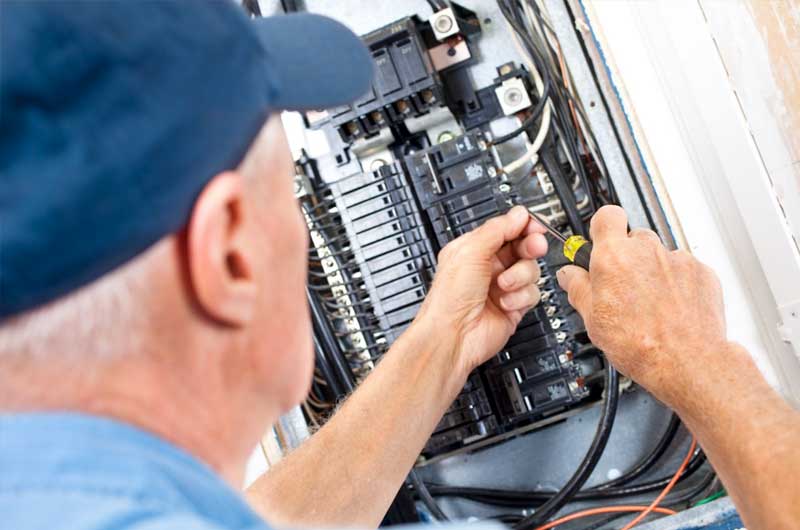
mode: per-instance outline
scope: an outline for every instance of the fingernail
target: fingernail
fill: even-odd
[[[515,278],[511,275],[501,275],[499,279],[502,284],[501,287],[505,288],[503,289],[508,289],[513,287],[516,283],[516,278]]]
[[[562,288],[565,288],[565,284],[567,280],[568,276],[567,272],[564,268],[560,269],[556,272],[557,280],[557,281]]]

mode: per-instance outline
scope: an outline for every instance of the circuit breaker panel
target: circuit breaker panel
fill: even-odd
[[[304,411],[310,423],[323,423],[340,398],[357,386],[414,319],[435,277],[438,252],[454,239],[516,205],[523,205],[566,233],[586,235],[590,217],[601,205],[615,202],[617,196],[581,103],[570,86],[569,76],[552,38],[529,11],[526,32],[519,32],[525,13],[505,2],[498,3],[490,20],[455,2],[434,2],[428,19],[415,12],[365,32],[362,37],[374,60],[374,75],[370,90],[349,105],[306,112],[303,117],[308,134],[326,144],[324,154],[304,154],[297,162],[297,195],[307,220],[310,235],[308,296],[314,318],[317,376]],[[581,317],[571,308],[555,279],[555,271],[567,262],[555,243],[540,261],[542,302],[527,313],[506,345],[470,375],[467,384],[441,419],[421,455],[424,460],[440,459],[455,452],[485,448],[549,422],[572,410],[602,399],[607,386],[605,359],[588,339]],[[507,35],[506,47],[481,48],[486,23]],[[529,32],[540,32],[537,48]],[[540,49],[548,41],[552,50]]]
[[[469,69],[475,60],[470,42],[480,37],[480,23],[475,15],[462,8],[456,18],[464,29],[440,40],[432,24],[410,16],[363,36],[373,55],[376,75],[370,91],[351,105],[307,113],[308,127],[324,133],[332,149],[329,161],[305,160],[301,165],[301,198],[311,233],[309,288],[318,307],[316,329],[327,328],[355,383],[367,373],[413,320],[435,276],[437,252],[449,242],[517,204],[524,204],[569,230],[569,226],[551,179],[578,179],[554,141],[547,148],[557,175],[552,176],[533,163],[522,170],[522,185],[500,163],[504,146],[498,146],[489,124],[496,120],[529,112],[537,104],[528,70],[511,60],[497,64],[497,76],[489,86],[474,88]],[[498,354],[476,370],[439,423],[422,453],[428,458],[487,443],[598,396],[598,389],[586,384],[587,377],[602,368],[596,352],[586,338],[581,321],[556,285],[554,272],[565,260],[556,250],[540,262],[542,303],[525,315],[515,334]],[[434,126],[412,131],[411,123],[442,114],[448,129]],[[528,143],[527,132],[521,131],[517,143]],[[576,194],[589,195],[593,190],[577,188]]]

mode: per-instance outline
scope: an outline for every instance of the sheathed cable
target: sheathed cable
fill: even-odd
[[[673,412],[666,430],[652,450],[638,463],[631,469],[617,478],[588,489],[587,491],[600,491],[631,482],[649,470],[664,454],[674,439],[680,425],[680,418]]]
[[[511,528],[515,530],[521,530],[535,527],[544,523],[570,501],[588,479],[595,468],[607,444],[613,425],[617,410],[619,394],[619,381],[618,374],[615,368],[609,364],[606,369],[605,390],[605,398],[598,426],[592,443],[584,458],[573,475],[558,492],[551,497],[532,514],[526,517]]]
[[[433,518],[439,521],[445,521],[449,520],[430,493],[427,487],[420,478],[416,470],[412,468],[408,475],[408,477],[414,488],[419,498],[428,510]]]

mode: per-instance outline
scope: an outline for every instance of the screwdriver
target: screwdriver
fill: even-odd
[[[592,243],[579,235],[574,235],[567,237],[553,227],[537,213],[529,212],[532,218],[540,224],[552,235],[562,243],[564,256],[572,263],[589,272],[592,248]]]

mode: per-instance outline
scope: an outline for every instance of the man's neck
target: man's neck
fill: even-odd
[[[0,366],[3,383],[0,387],[0,411],[26,412],[43,411],[72,411],[117,419],[150,432],[185,450],[208,465],[218,473],[234,488],[240,488],[243,481],[245,464],[261,432],[244,432],[248,425],[266,425],[244,415],[244,406],[232,411],[230,396],[219,396],[223,391],[210,388],[194,388],[189,379],[173,376],[170,371],[156,369],[137,362],[105,362],[97,366],[59,366],[58,361],[4,362]]]

